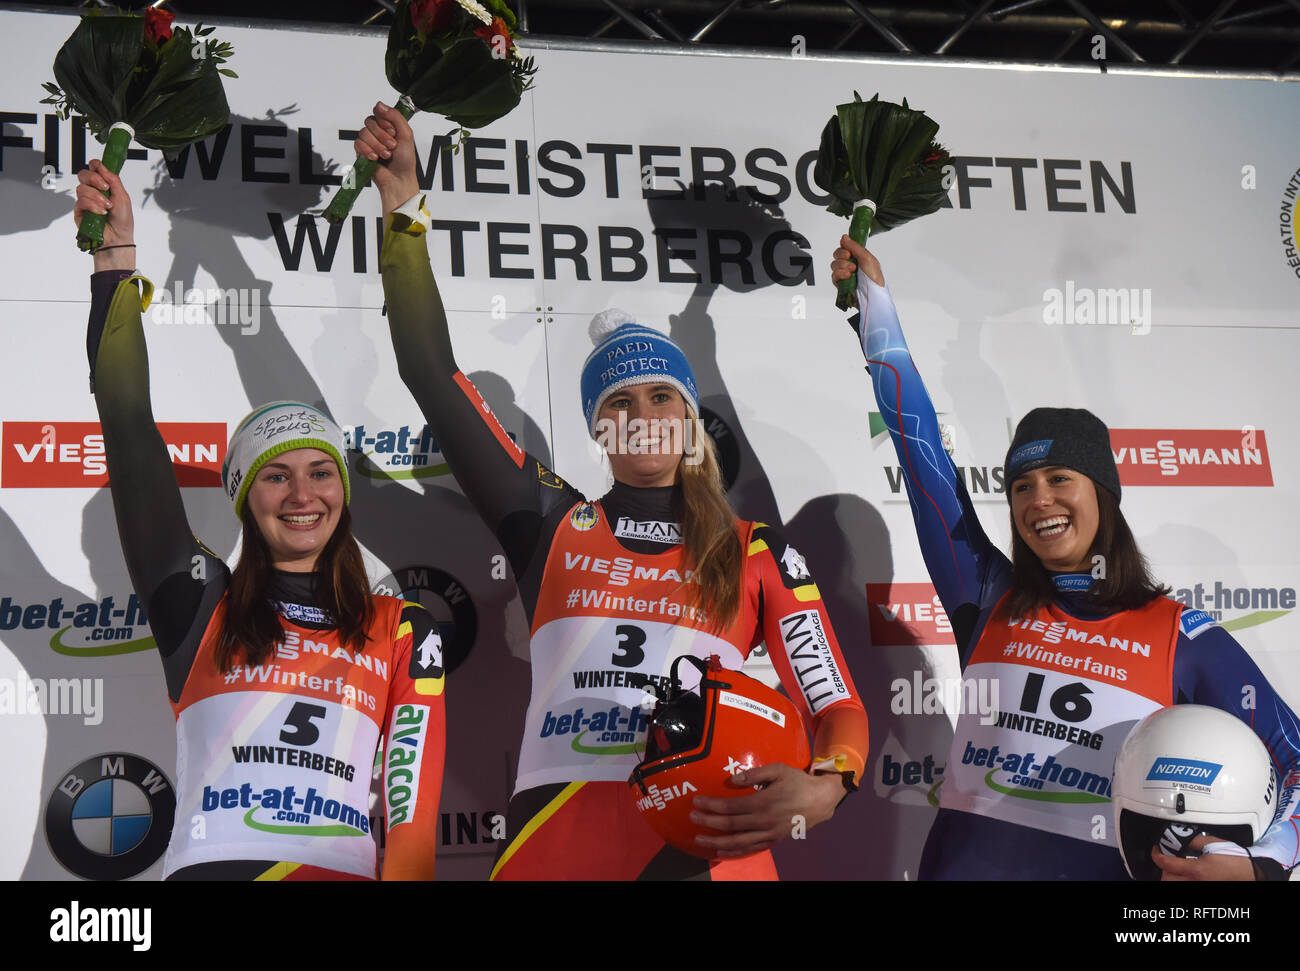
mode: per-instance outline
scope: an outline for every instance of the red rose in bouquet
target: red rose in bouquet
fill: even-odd
[[[457,8],[456,0],[414,0],[410,7],[412,25],[422,34],[427,35],[440,33],[448,27],[455,16]]]
[[[40,103],[53,105],[60,118],[67,120],[74,112],[85,117],[88,129],[105,145],[103,163],[111,172],[120,172],[132,142],[161,152],[171,161],[187,146],[223,130],[230,114],[220,75],[237,76],[223,65],[234,53],[230,44],[209,38],[214,28],[173,26],[173,14],[150,7],[142,16],[122,13],[106,15],[94,10],[83,16],[54,59],[55,82],[42,85],[49,95]],[[103,244],[104,215],[87,213],[81,222],[77,236],[79,248],[93,253]]]
[[[150,7],[145,12],[144,32],[146,39],[158,45],[172,37],[172,24],[175,14],[161,9]]]
[[[507,0],[397,0],[385,55],[385,73],[391,86],[402,94],[394,107],[408,120],[417,110],[442,115],[460,127],[456,131],[463,140],[471,129],[484,127],[518,107],[523,93],[530,88],[536,68],[532,57],[521,57],[513,37],[519,23]],[[359,193],[370,181],[379,163],[359,155],[323,215],[331,224],[346,218]]]

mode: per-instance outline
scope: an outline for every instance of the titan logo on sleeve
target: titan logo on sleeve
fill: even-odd
[[[96,422],[63,421],[57,422],[7,421],[2,423],[3,457],[0,461],[0,488],[98,488],[108,484],[106,453],[100,424]],[[161,422],[158,426],[174,468],[178,485],[188,487],[220,487],[220,472],[226,449],[227,428],[224,423],[200,422]]]
[[[818,610],[811,609],[783,616],[779,622],[785,648],[793,671],[810,710],[814,714],[833,703],[851,697],[838,668],[823,627],[823,621]]]

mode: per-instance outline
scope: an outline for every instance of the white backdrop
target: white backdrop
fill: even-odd
[[[534,49],[540,73],[520,108],[451,155],[430,150],[450,124],[417,115],[417,142],[431,182],[432,250],[462,368],[477,381],[509,432],[592,496],[609,482],[585,435],[576,391],[590,314],[613,304],[672,331],[690,356],[735,484],[730,493],[741,516],[782,523],[815,572],[872,722],[869,780],[829,823],[779,850],[787,876],[895,879],[913,875],[932,812],[927,773],[947,760],[948,717],[891,712],[893,679],[959,675],[953,650],[927,609],[909,630],[886,621],[933,597],[855,339],[834,309],[827,262],[845,224],[818,204],[810,163],[826,118],[856,90],[926,109],[956,160],[950,207],[874,241],[920,367],[991,536],[1009,539],[999,468],[1015,421],[1034,405],[1087,406],[1140,449],[1121,458],[1126,515],[1157,574],[1194,605],[1215,610],[1291,704],[1300,703],[1295,594],[1300,323],[1294,206],[1300,186],[1300,86],[1280,82],[791,57],[731,57]],[[318,212],[327,198],[320,173],[351,163],[349,137],[376,99],[393,100],[382,74],[384,34],[218,28],[235,49],[231,130],[167,169],[157,151],[127,161],[122,177],[135,202],[140,268],[160,288],[242,290],[257,326],[221,323],[218,313],[146,312],[155,415],[175,424],[184,464],[219,467],[205,452],[256,403],[282,397],[324,402],[359,441],[353,508],[377,581],[425,601],[465,659],[448,677],[449,745],[440,869],[443,878],[482,878],[491,866],[490,817],[505,808],[528,688],[526,623],[495,543],[449,477],[397,372],[380,306],[376,194],[368,192],[333,238]],[[101,753],[135,753],[174,778],[174,738],[160,668],[132,602],[108,498],[82,423],[95,421],[83,353],[90,261],[75,250],[70,209],[76,170],[99,146],[38,103],[54,54],[75,24],[70,15],[5,12],[0,37],[0,256],[6,347],[0,362],[0,692],[26,678],[103,678],[99,717],[15,712],[2,719],[0,875],[67,879],[45,836],[45,806],[71,768]],[[233,550],[238,528],[219,489],[195,484],[183,490],[194,532],[219,553]],[[1079,320],[1083,291],[1137,290],[1140,312],[1100,323],[1046,323],[1057,290]],[[1219,458],[1253,430],[1253,452],[1206,481],[1205,448]],[[1159,441],[1172,441],[1175,473],[1160,475]],[[375,469],[418,474],[393,483]],[[660,255],[656,228],[678,256]]]

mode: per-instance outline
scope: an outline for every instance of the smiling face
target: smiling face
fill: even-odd
[[[628,386],[617,391],[605,400],[597,414],[597,440],[605,447],[616,480],[625,484],[641,487],[672,485],[675,481],[683,450],[686,404],[678,390],[670,384],[642,384]]]
[[[1099,520],[1096,486],[1090,478],[1072,469],[1057,466],[1033,470],[1016,478],[1011,485],[1011,513],[1015,530],[1047,569],[1054,572],[1086,572],[1092,569],[1090,551],[1098,530]]]
[[[308,572],[314,569],[317,558],[333,534],[345,504],[344,488],[338,467],[328,453],[315,448],[299,448],[279,454],[259,469],[247,495],[247,505],[269,547],[273,568],[294,572]]]

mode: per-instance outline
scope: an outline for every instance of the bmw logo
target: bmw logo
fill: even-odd
[[[164,852],[170,838],[176,803],[174,788],[159,768],[149,761],[133,754],[116,752],[88,758],[65,773],[47,801],[45,817],[46,836],[53,856],[70,872],[90,880],[120,880],[134,876],[149,868]]]
[[[374,593],[392,596],[399,595],[408,601],[420,603],[432,616],[442,641],[442,659],[445,674],[453,672],[469,655],[477,637],[477,611],[466,589],[450,574],[438,568],[425,566],[411,566],[398,569],[374,587]]]

